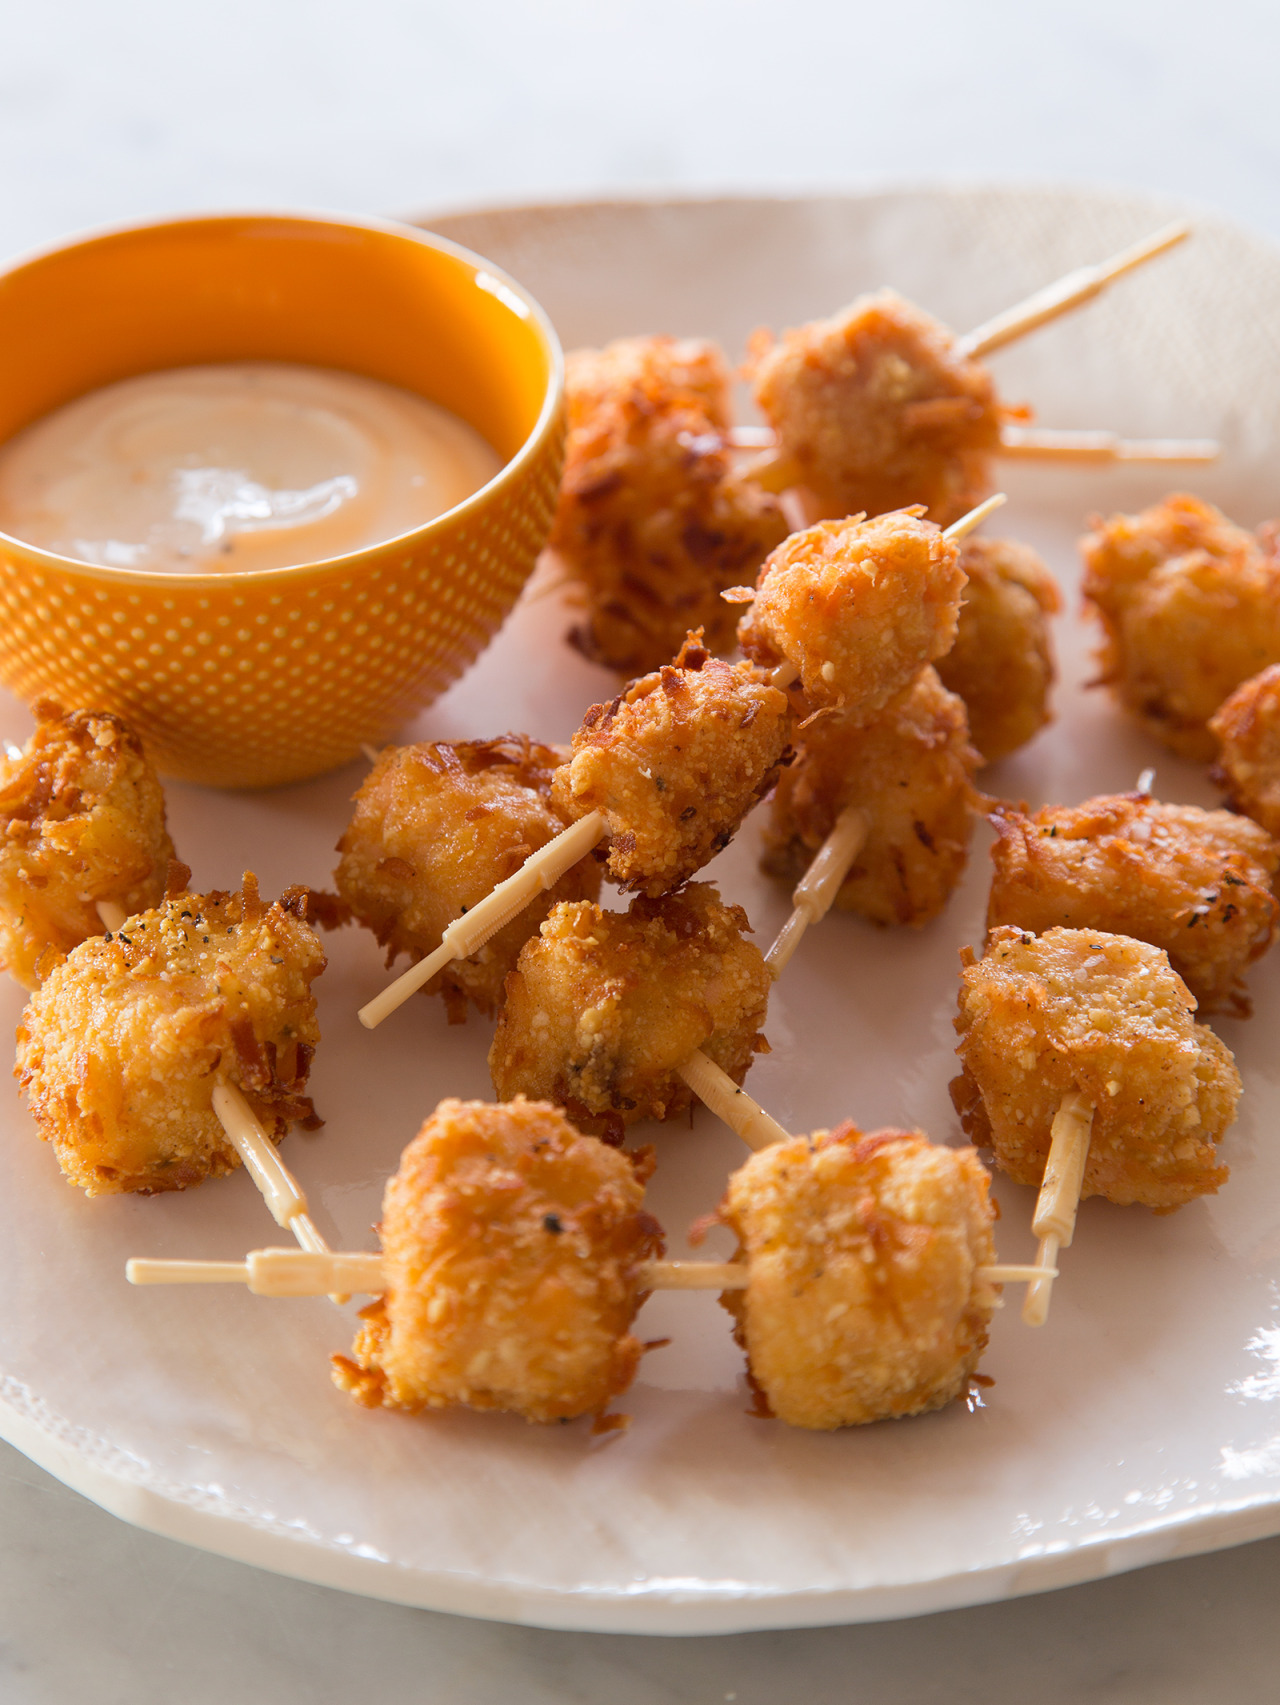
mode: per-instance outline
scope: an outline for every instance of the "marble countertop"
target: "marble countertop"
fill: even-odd
[[[8,8],[0,76],[0,252],[10,256],[81,227],[192,208],[267,205],[387,212],[671,191],[833,189],[937,177],[1118,182],[1188,197],[1280,238],[1280,120],[1272,90],[1280,14],[1252,0],[1221,0],[1211,14],[1147,0],[1080,0],[1067,12],[997,0],[912,0],[873,12],[823,0],[612,0],[475,0],[465,9],[428,0],[372,0],[357,13],[330,0],[224,0],[203,9],[142,0],[102,9],[80,0],[46,0],[42,7]],[[430,1699],[461,1705],[577,1700],[629,1705],[874,1700],[880,1704],[1102,1698],[1130,1705],[1262,1699],[1280,1666],[1280,1539],[1011,1603],[882,1625],[682,1640],[550,1633],[457,1619],[365,1600],[270,1575],[142,1533],[103,1513],[0,1445],[0,1697],[9,1705],[121,1704]]]
[[[6,1446],[0,1446],[0,1696],[7,1705],[260,1705],[344,1705],[353,1698],[467,1705],[784,1705],[801,1697],[811,1705],[950,1705],[1105,1700],[1110,1705],[1233,1705],[1269,1699],[1280,1664],[1280,1538],[1039,1596],[917,1619],[871,1625],[686,1639],[558,1633],[468,1620],[372,1601],[268,1574],[131,1528],[54,1482]]]

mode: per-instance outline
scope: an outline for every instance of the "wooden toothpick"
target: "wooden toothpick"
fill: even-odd
[[[130,1259],[126,1265],[126,1279],[134,1285],[187,1284],[243,1284],[255,1295],[277,1298],[318,1296],[340,1287],[352,1293],[382,1295],[388,1288],[381,1255],[369,1253],[331,1252],[320,1254],[285,1248],[267,1248],[250,1252],[244,1261],[217,1261]],[[746,1289],[751,1279],[747,1262],[711,1262],[676,1260],[652,1260],[638,1264],[636,1273],[639,1289],[712,1290]],[[1042,1268],[1016,1265],[989,1265],[976,1268],[976,1276],[992,1283],[1015,1283],[1043,1277]]]
[[[1008,502],[1007,495],[1003,493],[995,493],[976,506],[943,531],[942,537],[949,542],[956,542],[966,537],[978,527],[988,516]]]
[[[996,454],[1004,459],[1098,463],[1124,462],[1134,464],[1206,464],[1217,460],[1221,451],[1217,441],[1206,439],[1127,439],[1109,430],[1026,428],[1003,426]],[[758,460],[743,466],[742,473],[769,491],[781,492],[806,482],[803,469],[797,462],[769,449],[776,439],[770,428],[742,427],[729,430],[730,447],[762,451]]]
[[[268,1248],[251,1251],[243,1262],[133,1259],[126,1263],[126,1279],[134,1285],[240,1283],[256,1294],[275,1297],[324,1295],[336,1292],[380,1294],[386,1289],[381,1255],[282,1248]]]
[[[358,1017],[365,1028],[373,1029],[455,959],[469,958],[541,893],[548,890],[608,833],[607,819],[601,812],[591,812],[569,826],[528,858],[518,871],[495,887],[491,893],[446,928],[439,946],[388,985],[381,993],[359,1010]]]
[[[1109,431],[1076,431],[1006,427],[1002,433],[999,454],[1005,458],[1100,463],[1122,462],[1144,464],[1164,463],[1195,464],[1211,463],[1219,458],[1220,446],[1216,441],[1165,439],[1127,440]]]
[[[677,1069],[678,1074],[700,1099],[754,1151],[791,1138],[790,1134],[762,1108],[720,1067],[700,1050],[695,1050]]]
[[[1089,1149],[1094,1115],[1094,1103],[1078,1092],[1069,1092],[1063,1099],[1052,1124],[1050,1149],[1032,1223],[1033,1234],[1041,1240],[1036,1265],[1040,1274],[1028,1288],[1021,1317],[1026,1325],[1041,1326],[1047,1320],[1058,1251],[1071,1245]]]
[[[870,820],[866,812],[855,804],[844,809],[792,895],[793,911],[765,956],[765,962],[775,981],[794,953],[808,927],[826,915],[870,831]]]
[[[213,1110],[277,1224],[292,1233],[303,1251],[318,1254],[328,1253],[328,1243],[310,1218],[306,1196],[297,1180],[281,1160],[277,1150],[248,1101],[237,1086],[224,1079],[214,1085],[212,1093]],[[334,1302],[346,1302],[346,1295],[334,1293]]]
[[[1191,233],[1190,223],[1178,220],[1097,265],[1078,268],[986,322],[958,340],[955,351],[963,359],[976,360],[990,354],[1093,299],[1116,280],[1183,242]]]

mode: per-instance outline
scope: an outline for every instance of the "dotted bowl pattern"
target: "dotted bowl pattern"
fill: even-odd
[[[499,629],[518,597],[549,532],[563,459],[563,423],[558,424],[476,504],[397,548],[379,547],[338,564],[249,576],[145,578],[17,555],[0,547],[0,681],[28,701],[47,695],[65,707],[114,710],[137,729],[162,773],[179,779],[230,787],[266,787],[315,776],[353,759],[363,742],[379,744],[458,679]]]

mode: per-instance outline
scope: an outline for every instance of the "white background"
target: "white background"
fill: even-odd
[[[1006,0],[925,0],[873,8],[811,0],[622,0],[341,5],[334,0],[7,2],[0,6],[0,255],[8,256],[90,225],[186,209],[260,205],[386,212],[674,190],[843,188],[880,180],[1011,178],[1125,183],[1191,197],[1280,238],[1279,8],[1237,0],[1206,6],[1077,0],[1070,8]],[[609,1705],[874,1701],[881,1705],[968,1701],[1240,1701],[1270,1697],[1280,1665],[1280,1540],[1013,1604],[876,1627],[677,1641],[536,1633],[433,1616],[281,1580],[135,1532],[79,1500],[0,1446],[0,1697],[7,1705],[257,1701],[438,1700],[460,1705],[583,1700]]]

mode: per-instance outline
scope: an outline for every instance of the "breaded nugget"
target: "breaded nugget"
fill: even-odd
[[[1126,603],[1157,568],[1169,560],[1199,551],[1225,561],[1250,553],[1259,545],[1257,536],[1231,522],[1217,508],[1187,493],[1174,493],[1136,515],[1116,514],[1105,521],[1099,516],[1094,531],[1081,542],[1091,582],[1086,593],[1106,619],[1117,620]]]
[[[670,1119],[690,1107],[691,1093],[676,1068],[699,1048],[740,1084],[759,1047],[771,980],[759,950],[742,936],[750,928],[742,908],[723,904],[712,884],[695,883],[661,899],[636,898],[627,914],[607,912],[588,902],[558,906],[519,955],[488,1061],[497,1093],[504,1098],[520,1093],[558,1102],[581,1128],[619,1139],[623,1127],[644,1119]]]
[[[438,947],[444,929],[521,866],[527,857],[563,830],[568,820],[551,802],[551,777],[568,752],[515,734],[488,741],[419,744],[384,749],[355,798],[355,812],[337,847],[342,857],[334,877],[341,897],[387,949],[388,966],[403,952],[416,962]],[[427,984],[424,993],[442,993],[452,1023],[464,1021],[468,999],[487,1017],[501,1004],[503,984],[523,945],[558,901],[597,897],[600,885],[599,865],[589,856],[570,869],[549,891],[537,897],[470,959],[456,960]]]
[[[716,431],[726,431],[731,423],[730,372],[723,352],[713,340],[656,335],[617,339],[599,349],[585,348],[569,352],[566,357],[566,390],[571,430],[630,394],[635,406],[656,414],[675,407],[697,408]]]
[[[773,785],[791,733],[791,707],[785,694],[768,684],[747,662],[732,666],[709,656],[696,634],[690,635],[675,662],[634,682],[610,704],[591,707],[573,738],[573,758],[553,776],[552,802],[567,818],[578,819],[597,809],[609,820],[608,873],[619,885],[657,897],[685,881],[726,846],[746,813]]]
[[[508,1105],[443,1100],[409,1145],[385,1191],[380,1229],[388,1293],[367,1309],[350,1358],[334,1356],[334,1381],[363,1404],[413,1411],[456,1406],[508,1410],[540,1423],[599,1413],[634,1377],[643,1348],[629,1330],[641,1300],[639,1263],[662,1253],[661,1229],[642,1207],[650,1154],[624,1155],[576,1132],[558,1108],[518,1097]]]
[[[1280,664],[1275,664],[1243,683],[1220,707],[1207,726],[1219,744],[1218,758],[1211,773],[1215,783],[1225,791],[1229,807],[1250,817],[1273,837],[1280,837]]]
[[[770,806],[761,868],[791,886],[801,879],[845,806],[859,805],[870,819],[869,833],[833,903],[883,924],[922,925],[940,912],[964,872],[977,798],[972,782],[978,756],[970,747],[964,704],[944,688],[933,668],[925,665],[913,683],[864,724],[838,711],[817,717],[799,735],[794,763],[782,772]]]
[[[1219,1188],[1229,1175],[1214,1147],[1233,1120],[1241,1086],[1231,1052],[1207,1026],[1193,1022],[1194,999],[1161,950],[1128,937],[1096,931],[1053,928],[1041,936],[1005,927],[993,930],[984,959],[964,951],[957,1027],[963,1075],[952,1082],[951,1094],[968,1135],[980,1146],[993,1149],[997,1164],[1017,1182],[1038,1187],[1042,1182],[1054,1117],[1065,1094],[1078,1090],[1094,1104],[1095,1113],[1082,1194],[1169,1210]]]
[[[1160,803],[1142,794],[1098,796],[1075,807],[1046,806],[1028,817],[1002,805],[991,817],[997,836],[991,850],[994,872],[987,917],[988,927],[1008,925],[1040,933],[1056,925],[1076,929],[1099,929],[1132,936],[1163,949],[1203,1010],[1249,1011],[1242,980],[1246,967],[1270,945],[1278,909],[1272,890],[1280,849],[1260,826],[1231,813]]]
[[[1027,546],[1008,540],[969,538],[961,547],[960,566],[967,577],[954,646],[935,664],[943,684],[965,701],[972,744],[989,764],[1026,744],[1050,719],[1047,695],[1056,675],[1047,618],[1061,611],[1061,596],[1056,581],[1040,557]]]
[[[777,435],[779,450],[800,469],[824,516],[835,518],[862,511],[872,516],[920,502],[938,525],[946,527],[992,491],[991,461],[999,446],[1003,413],[987,369],[956,354],[954,333],[888,289],[858,299],[837,316],[787,331],[777,343],[759,332],[752,344],[754,395]]]
[[[1217,746],[1206,724],[1224,700],[1245,680],[1280,659],[1280,570],[1269,534],[1261,538],[1231,524],[1218,511],[1192,497],[1177,494],[1138,515],[1095,520],[1095,530],[1080,541],[1085,564],[1084,596],[1103,622],[1105,638],[1099,654],[1100,677],[1148,731],[1179,755],[1198,762],[1211,762]]]
[[[771,554],[760,572],[754,602],[738,627],[743,652],[767,669],[786,661],[797,669],[806,696],[814,705],[833,705],[865,720],[905,688],[923,664],[947,653],[954,644],[964,576],[957,547],[915,508],[865,521],[861,517],[821,523],[791,536]]]
[[[166,831],[164,799],[160,784],[137,736],[116,715],[85,710],[66,714],[49,700],[36,704],[37,726],[21,757],[0,761],[0,962],[29,991],[39,986],[41,959],[52,949],[49,963],[104,929],[95,905],[100,900],[116,902],[129,914],[158,905],[165,895],[166,870],[175,850]]]
[[[940,1407],[964,1392],[982,1354],[998,1292],[976,1269],[994,1262],[989,1177],[973,1149],[955,1150],[931,1144],[922,1133],[888,1130],[865,1136],[848,1121],[829,1133],[823,1130],[760,1150],[732,1176],[718,1217],[736,1233],[750,1275],[747,1289],[725,1292],[721,1300],[736,1321],[735,1337],[747,1353],[750,1379],[775,1416],[793,1425],[821,1430],[910,1415]]]
[[[63,1173],[89,1195],[180,1190],[241,1165],[212,1108],[212,1087],[222,1078],[242,1090],[273,1140],[279,1141],[292,1121],[318,1125],[311,1102],[302,1093],[319,1033],[310,985],[326,964],[319,941],[304,921],[309,891],[291,888],[279,903],[263,905],[252,873],[246,873],[242,893],[184,894],[129,919],[118,932],[83,942],[49,972],[19,1022],[16,1072],[42,1136],[51,1141]]]
[[[719,594],[733,584],[753,578],[765,556],[790,530],[776,499],[734,471],[724,437],[729,421],[729,371],[717,346],[700,340],[647,337],[619,340],[600,350],[579,350],[566,358],[566,390],[569,424],[565,470],[550,544],[585,595],[588,616],[569,637],[587,656],[630,676],[660,667],[676,653],[689,629],[703,627],[707,648],[717,653],[733,647],[734,614]]]

